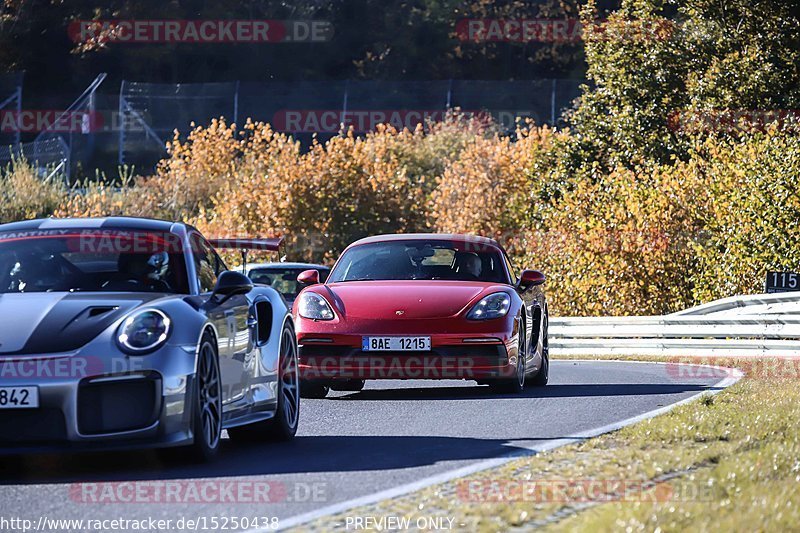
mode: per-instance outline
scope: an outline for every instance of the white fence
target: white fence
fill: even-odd
[[[800,292],[743,296],[723,299],[669,315],[658,316],[610,317],[583,317],[551,318],[549,332],[550,348],[553,354],[586,355],[602,355],[607,354],[628,355],[707,356],[761,356],[800,357]]]

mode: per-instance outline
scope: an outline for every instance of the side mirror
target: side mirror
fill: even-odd
[[[234,271],[224,271],[219,276],[215,287],[211,297],[220,296],[224,298],[239,294],[245,294],[253,289],[253,284],[250,278],[240,272]]]
[[[318,270],[314,269],[302,271],[297,277],[298,283],[305,285],[312,285],[320,283],[319,278],[320,278]]]
[[[518,288],[523,291],[531,287],[541,285],[545,282],[546,278],[543,272],[536,270],[526,270],[528,269],[522,271],[518,284]]]

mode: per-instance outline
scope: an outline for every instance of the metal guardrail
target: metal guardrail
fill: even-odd
[[[727,313],[738,314],[746,311],[749,314],[800,314],[800,292],[785,292],[787,293],[763,294],[737,296],[721,299],[674,313],[672,316],[702,315]]]
[[[680,356],[759,356],[800,357],[800,293],[741,296],[719,300],[670,315],[657,316],[609,317],[554,317],[550,319],[549,336],[550,349],[553,354],[573,355],[657,355]]]

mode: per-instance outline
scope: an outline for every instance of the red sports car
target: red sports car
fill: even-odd
[[[504,249],[493,239],[465,235],[409,234],[367,237],[350,245],[337,261],[324,284],[320,284],[317,270],[308,270],[298,275],[298,281],[308,285],[296,299],[293,309],[298,340],[302,396],[322,398],[331,390],[360,391],[366,379],[471,379],[506,392],[521,392],[526,382],[541,386],[547,384],[549,367],[547,332],[548,310],[542,287],[546,276],[537,270],[523,270],[518,278]]]

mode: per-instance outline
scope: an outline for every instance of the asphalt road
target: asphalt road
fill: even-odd
[[[40,527],[39,519],[171,519],[171,531],[188,524],[175,522],[180,518],[200,520],[197,529],[214,529],[212,519],[277,517],[282,521],[365,497],[512,453],[541,447],[678,402],[713,387],[721,378],[680,377],[670,366],[646,363],[553,361],[549,386],[530,389],[520,396],[496,395],[467,381],[399,381],[369,382],[361,393],[333,393],[325,400],[304,400],[301,407],[301,427],[294,442],[276,445],[240,444],[225,440],[220,461],[206,467],[171,463],[155,452],[54,455],[0,458],[0,517],[28,519]],[[73,522],[60,531],[79,530]]]

